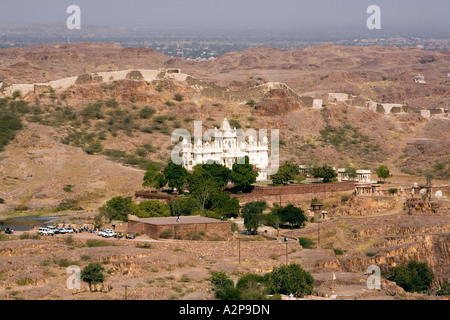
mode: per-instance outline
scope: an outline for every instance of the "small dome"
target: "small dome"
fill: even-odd
[[[221,128],[219,128],[223,131],[230,131],[231,129],[230,125],[227,119],[228,118],[224,118],[223,123],[222,121]]]

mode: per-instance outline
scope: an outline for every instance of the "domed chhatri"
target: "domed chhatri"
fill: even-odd
[[[183,139],[182,160],[182,166],[191,171],[193,167],[198,164],[204,164],[212,161],[225,166],[230,169],[238,160],[248,156],[250,164],[254,165],[255,168],[258,172],[257,181],[264,181],[268,179],[267,169],[269,164],[268,153],[268,140],[266,136],[260,137],[260,142],[255,135],[249,134],[246,142],[246,132],[231,127],[226,117],[222,122],[221,128],[214,128],[214,133],[209,142],[205,141],[203,143],[200,139],[196,140],[195,145]],[[256,131],[252,131],[254,132],[256,136]]]

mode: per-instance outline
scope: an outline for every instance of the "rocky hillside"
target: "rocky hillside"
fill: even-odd
[[[149,49],[126,49],[116,45],[80,43],[0,50],[0,76],[7,83],[43,82],[75,75],[85,75],[90,72],[139,68],[182,67],[182,71],[198,78],[189,77],[184,81],[162,77],[152,81],[129,79],[99,82],[88,77],[65,90],[43,90],[11,99],[1,99],[0,107],[22,121],[22,129],[7,139],[9,143],[0,154],[0,197],[7,201],[2,210],[64,206],[73,207],[96,208],[113,194],[130,194],[141,185],[144,169],[149,162],[161,166],[168,162],[176,141],[171,141],[170,134],[179,127],[193,132],[193,120],[202,120],[204,130],[219,126],[223,118],[228,118],[231,125],[239,128],[280,129],[281,161],[290,160],[305,164],[324,163],[338,167],[374,168],[386,163],[395,175],[424,174],[431,169],[437,178],[450,179],[449,130],[449,118],[424,118],[420,113],[387,115],[344,103],[324,103],[323,108],[312,108],[299,96],[304,93],[341,91],[380,101],[385,99],[376,92],[379,85],[396,84],[405,92],[424,92],[430,88],[437,91],[420,100],[433,107],[441,105],[437,100],[447,101],[450,87],[446,79],[440,80],[440,72],[449,62],[449,53],[427,52],[415,49],[379,48],[355,48],[324,46],[289,52],[268,48],[253,48],[240,53],[229,53],[216,60],[200,63],[175,60]],[[423,86],[411,82],[411,75],[419,71],[425,74],[428,84]],[[269,86],[269,81],[285,81],[289,86]],[[391,78],[381,80],[382,74],[391,74]],[[365,91],[369,83],[373,84],[371,91]],[[389,97],[396,103],[398,96]],[[351,80],[342,81],[342,75]],[[351,91],[358,87],[364,90]],[[411,72],[405,72],[409,65]]]

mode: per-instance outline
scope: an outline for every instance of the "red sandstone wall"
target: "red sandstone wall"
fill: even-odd
[[[150,237],[155,239],[159,239],[160,233],[166,230],[172,230],[174,234],[174,238],[181,239],[185,238],[188,234],[195,233],[204,232],[206,235],[208,232],[213,233],[227,233],[231,232],[231,222],[209,223],[188,224],[172,225],[156,225],[148,224],[132,220],[128,220],[128,229],[133,228],[133,232],[145,233]]]
[[[341,194],[348,194],[352,193],[355,187],[355,181],[344,181],[346,182],[327,183],[311,184],[290,186],[274,187],[255,187],[251,193],[236,195],[241,205],[249,202],[258,201],[265,201],[270,205],[276,203],[283,206],[289,204],[298,204],[302,202],[309,201],[314,198],[321,199]]]

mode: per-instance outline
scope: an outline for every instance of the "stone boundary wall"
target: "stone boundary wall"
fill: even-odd
[[[233,197],[235,196],[238,198],[240,205],[244,205],[246,203],[256,201],[266,201],[268,205],[272,206],[272,203],[276,203],[282,206],[289,204],[299,205],[301,202],[310,201],[314,198],[321,200],[333,196],[344,194],[349,194],[353,193],[355,186],[355,181],[344,181],[346,182],[324,183],[310,184],[290,186],[270,187],[255,187],[251,193],[234,195],[230,195]]]
[[[98,79],[102,77],[102,82],[122,80],[128,79],[127,76],[130,72],[139,71],[142,75],[144,81],[151,81],[163,79],[171,79],[179,81],[185,81],[189,75],[179,72],[168,72],[170,69],[130,69],[128,70],[100,72],[95,72],[89,73],[89,75]],[[44,83],[20,84],[14,84],[7,86],[3,89],[3,94],[6,96],[11,96],[14,91],[19,91],[24,95],[34,91],[36,86],[46,86],[50,85],[54,90],[66,90],[75,84],[79,76],[70,77],[51,81]],[[158,77],[163,74],[163,77]]]
[[[144,233],[150,237],[154,239],[159,239],[161,232],[168,231],[172,231],[172,238],[177,239],[183,239],[190,234],[196,233],[203,232],[207,235],[212,233],[227,234],[231,233],[231,222],[229,221],[206,223],[207,222],[197,223],[185,223],[177,225],[170,224],[164,225],[158,225],[144,222],[136,220],[128,219],[128,228],[127,230],[135,232]]]

